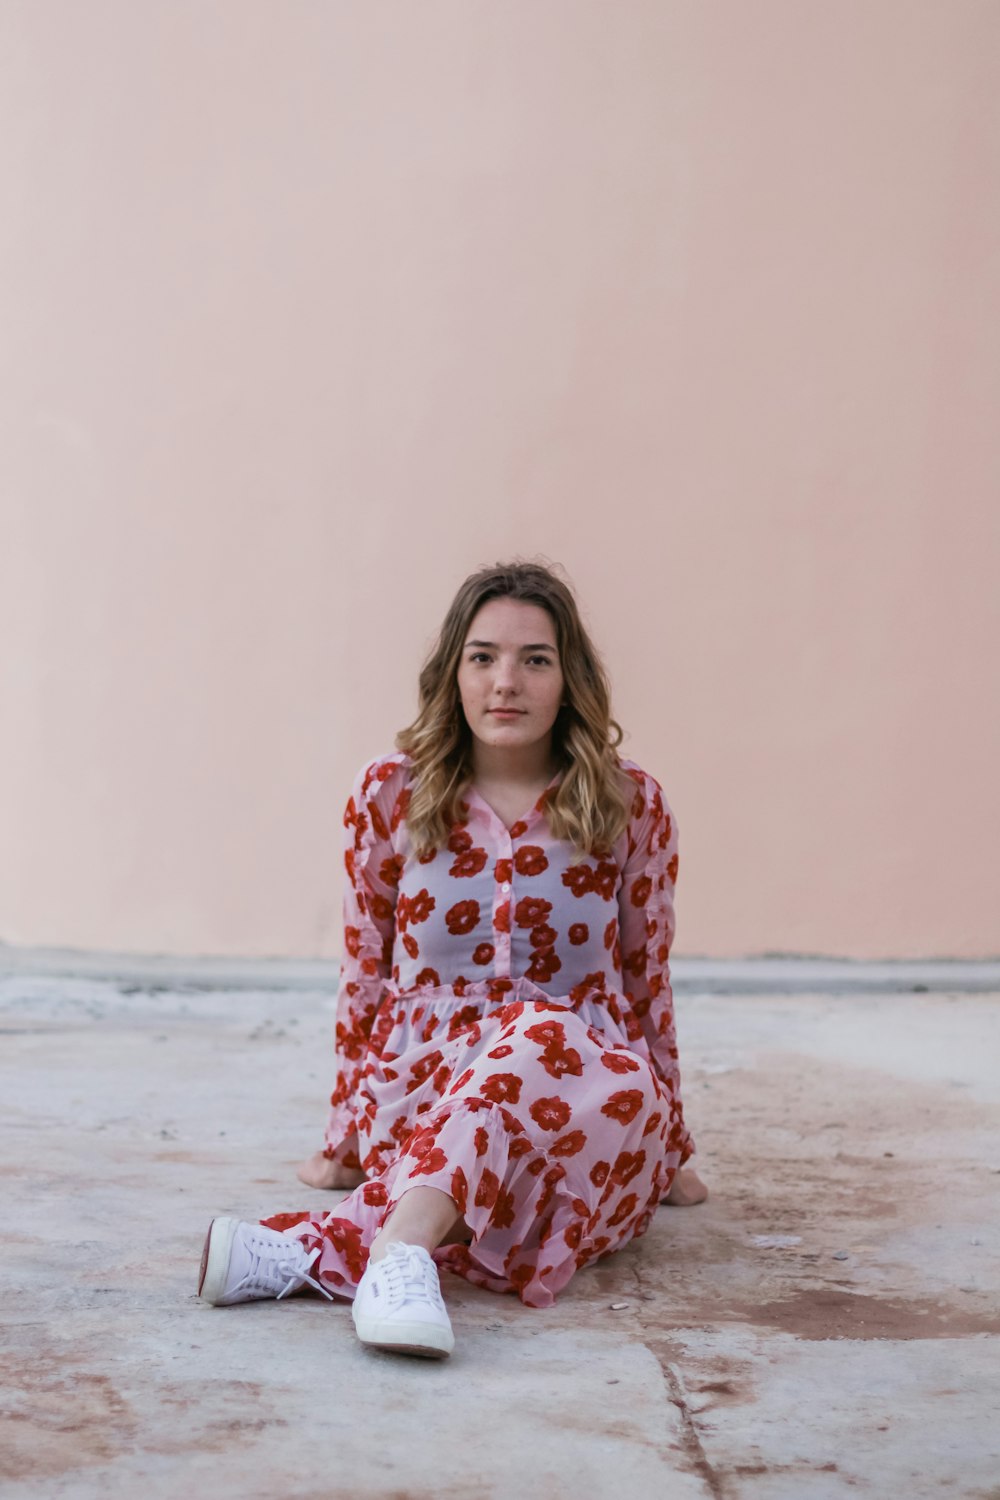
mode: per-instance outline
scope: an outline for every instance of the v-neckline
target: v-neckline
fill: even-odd
[[[559,769],[545,786],[529,809],[523,812],[508,825],[498,812],[486,799],[478,789],[474,782],[470,782],[467,795],[471,796],[488,812],[490,816],[500,824],[508,835],[514,827],[521,823],[527,824],[533,815],[538,809],[538,805],[547,792],[563,778],[563,770]]]

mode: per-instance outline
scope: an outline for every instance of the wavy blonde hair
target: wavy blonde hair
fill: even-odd
[[[555,836],[573,843],[582,854],[606,855],[626,826],[630,801],[629,785],[616,750],[624,733],[610,712],[610,685],[605,668],[583,624],[571,589],[547,564],[517,561],[484,568],[466,578],[455,596],[419,677],[419,711],[414,721],[396,736],[396,746],[413,761],[414,782],[405,820],[420,854],[447,840],[449,826],[457,820],[461,794],[473,776],[473,738],[462,709],[457,680],[461,656],[471,622],[480,608],[493,598],[508,597],[542,607],[553,621],[566,698],[553,727],[552,748],[564,776],[547,800],[546,817]]]

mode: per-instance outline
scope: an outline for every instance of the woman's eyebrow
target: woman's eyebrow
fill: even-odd
[[[548,643],[537,643],[523,646],[519,650],[526,651],[534,651],[543,650],[552,652],[556,652],[556,647]],[[476,640],[466,641],[465,648],[474,647],[485,647],[491,649],[499,649],[494,642]]]

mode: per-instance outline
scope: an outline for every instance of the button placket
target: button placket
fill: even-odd
[[[511,972],[511,938],[510,931],[512,911],[513,847],[508,831],[501,823],[497,833],[497,862],[504,861],[510,873],[510,879],[498,882],[494,871],[494,895],[492,915],[495,955],[495,970],[498,977],[510,978]],[[507,930],[503,931],[497,926],[499,914],[506,904],[508,908]]]

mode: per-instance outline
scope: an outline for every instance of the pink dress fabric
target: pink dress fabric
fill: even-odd
[[[678,1167],[694,1150],[683,1116],[668,959],[673,936],[678,828],[658,783],[630,760],[620,762],[635,785],[628,822],[609,859],[585,858],[549,830],[544,807],[560,776],[509,830],[473,788],[468,790],[446,845],[422,856],[414,854],[405,819],[413,775],[408,755],[396,753],[375,760],[360,771],[347,806],[345,932],[336,1024],[337,1070],[325,1154],[366,1171],[369,1178],[328,1213],[281,1214],[262,1221],[321,1248],[313,1274],[339,1295],[351,1297],[367,1262],[368,1247],[389,1212],[409,1186],[432,1186],[453,1196],[472,1234],[472,1244],[439,1247],[434,1259],[471,1282],[499,1291],[515,1291],[528,1306],[548,1306],[577,1270],[645,1232]]]

